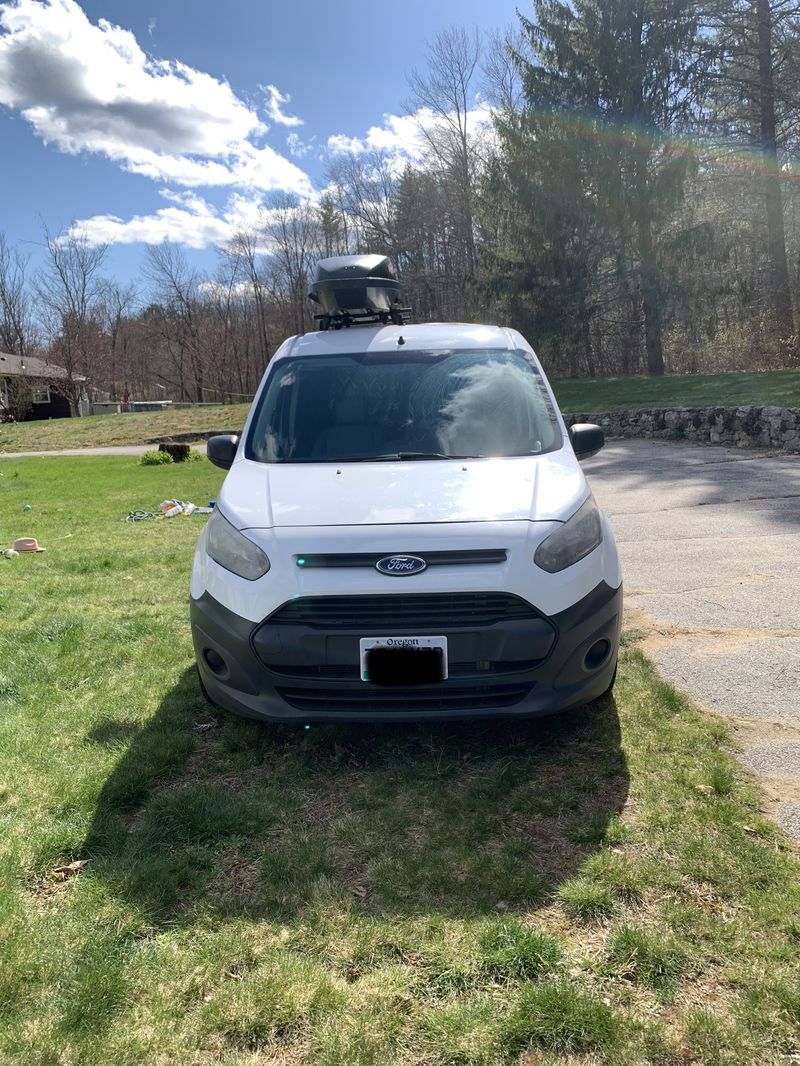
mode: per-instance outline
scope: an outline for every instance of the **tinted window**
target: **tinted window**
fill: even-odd
[[[417,452],[461,456],[502,456],[539,454],[561,446],[561,435],[539,371],[524,352],[500,350],[469,350],[461,351],[375,353],[297,358],[278,361],[272,371],[248,438],[247,457],[268,462],[336,462]]]

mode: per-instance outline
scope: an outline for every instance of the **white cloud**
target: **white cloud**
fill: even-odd
[[[255,227],[261,218],[262,204],[260,197],[232,194],[222,212],[216,209],[203,198],[193,193],[177,193],[161,189],[161,195],[169,201],[169,206],[161,208],[152,214],[135,216],[127,221],[110,214],[76,221],[70,231],[75,234],[84,234],[91,244],[114,243],[159,243],[166,241],[196,248],[202,248],[230,240],[238,230]]]
[[[307,176],[290,161],[269,146],[257,147],[244,143],[235,157],[224,161],[188,156],[142,152],[137,159],[126,164],[125,169],[158,181],[164,181],[190,188],[199,187],[239,186],[247,189],[265,191],[286,190],[308,195],[311,191],[311,183]]]
[[[248,299],[253,297],[254,293],[254,286],[252,282],[248,280],[244,280],[237,282],[230,287],[226,284],[215,280],[208,280],[200,283],[198,286],[199,291],[203,294],[223,300],[227,297],[228,293],[234,298],[243,299]]]
[[[303,200],[297,199],[295,208],[270,206],[260,195],[232,194],[220,211],[198,193],[160,189],[160,194],[169,204],[150,214],[139,215],[127,220],[112,214],[100,215],[75,221],[68,233],[85,236],[90,244],[174,243],[196,248],[225,244],[243,230],[258,233],[258,250],[264,254],[275,246],[269,232],[271,224],[289,220],[295,211],[301,211],[306,203],[318,201],[317,193]]]
[[[296,132],[290,132],[287,136],[286,141],[288,150],[290,155],[296,158],[302,158],[314,149],[314,145],[315,137],[313,137],[307,142],[303,141]]]
[[[226,82],[177,61],[157,60],[145,53],[132,33],[101,18],[95,26],[74,0],[19,0],[14,4],[0,4],[0,103],[21,113],[41,139],[72,155],[87,152],[104,155],[129,171],[187,186],[226,185],[255,190],[287,189],[304,195],[312,190],[308,175],[273,149],[257,143],[269,129],[256,110],[240,99]],[[301,120],[283,115],[279,106],[289,100],[273,86],[268,87],[267,111],[272,120],[295,126]]]
[[[283,113],[281,105],[290,103],[292,97],[282,94],[274,85],[268,85],[263,87],[265,93],[267,97],[266,110],[268,115],[273,122],[292,127],[298,126],[303,124],[303,120],[295,116],[290,116]]]
[[[384,116],[383,125],[370,127],[366,137],[366,143],[369,148],[405,156],[413,160],[420,160],[425,153],[428,143],[428,135],[434,136],[437,131],[445,128],[446,120],[425,107],[410,115],[400,116],[388,114]],[[467,131],[474,134],[491,126],[491,109],[486,105],[480,104],[466,113]]]
[[[428,109],[423,108],[411,115],[384,114],[382,125],[370,127],[365,136],[361,138],[338,134],[330,136],[327,141],[328,150],[332,155],[359,154],[369,150],[386,152],[400,162],[419,162],[424,156],[428,146],[427,133],[432,134],[445,126],[445,119]],[[473,133],[487,130],[491,125],[491,110],[486,104],[478,103],[467,115],[467,129]]]
[[[423,154],[424,138],[420,125],[432,127],[437,123],[434,115],[424,109],[411,116],[384,115],[383,125],[370,127],[366,137],[367,147],[374,150],[384,150],[394,154],[401,154],[413,158],[418,158]]]
[[[351,137],[341,134],[337,134],[329,137],[327,141],[327,147],[329,152],[333,155],[359,154],[367,149],[365,142],[355,137]]]

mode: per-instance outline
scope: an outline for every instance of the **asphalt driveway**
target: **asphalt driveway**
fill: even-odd
[[[795,839],[800,840],[800,458],[658,441],[613,442],[584,466],[597,498],[612,519],[623,561],[628,626],[646,632],[645,650],[658,663],[667,679],[707,706],[733,719],[749,765],[762,777],[780,823]]]

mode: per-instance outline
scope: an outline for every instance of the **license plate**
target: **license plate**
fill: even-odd
[[[446,636],[398,636],[392,637],[364,638],[360,639],[360,675],[362,681],[385,685],[404,686],[434,683],[448,679],[447,640]]]

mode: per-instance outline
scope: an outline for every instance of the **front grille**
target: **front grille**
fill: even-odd
[[[365,686],[363,690],[348,690],[323,688],[307,689],[278,688],[277,692],[291,707],[309,714],[334,712],[384,713],[395,711],[430,712],[486,710],[510,707],[520,702],[533,689],[530,683],[517,685],[475,686],[467,688],[411,689],[402,690],[394,689],[379,690]]]
[[[519,597],[503,593],[474,593],[434,594],[302,597],[284,604],[268,619],[267,624],[295,624],[331,630],[342,629],[358,630],[365,634],[372,629],[379,630],[388,626],[391,630],[414,629],[422,633],[440,631],[463,626],[482,628],[504,621],[533,619],[541,617],[531,605]]]
[[[505,549],[470,549],[461,550],[410,552],[299,554],[295,557],[297,566],[303,569],[328,568],[374,568],[379,560],[392,555],[411,554],[424,559],[428,567],[442,566],[485,565],[500,564],[507,561],[507,553]]]

